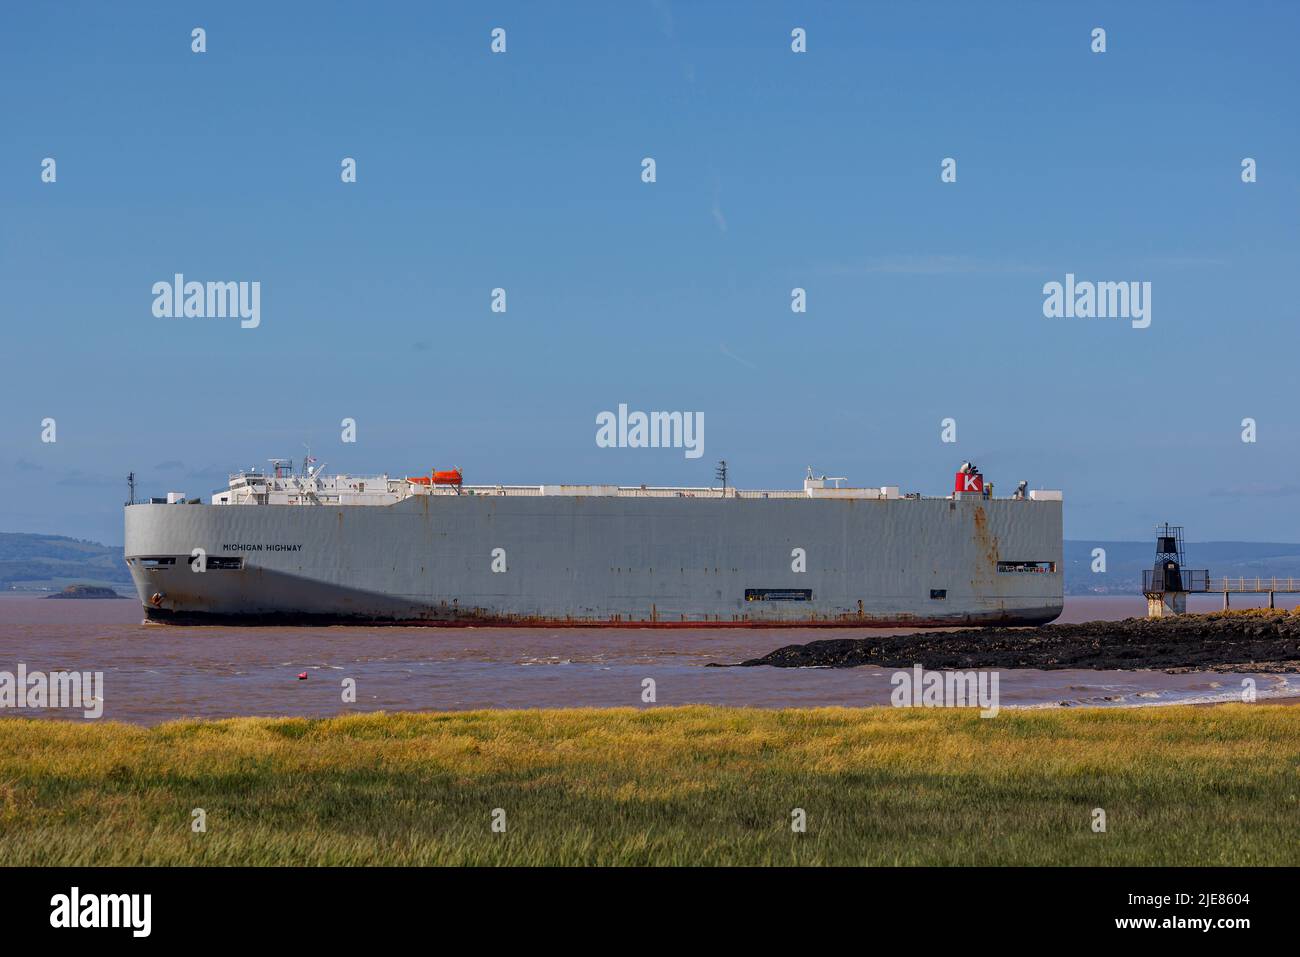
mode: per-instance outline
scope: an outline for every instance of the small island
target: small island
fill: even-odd
[[[126,598],[110,588],[101,586],[82,584],[73,584],[65,587],[63,591],[43,596],[48,599],[122,599]]]

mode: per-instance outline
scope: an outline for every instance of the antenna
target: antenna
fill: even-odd
[[[715,478],[721,483],[723,496],[725,497],[727,485],[728,466],[726,460],[720,460],[715,470]]]
[[[133,471],[129,473],[127,478],[129,491],[129,501],[125,504],[130,505],[135,505],[135,489],[136,485],[135,474]]]

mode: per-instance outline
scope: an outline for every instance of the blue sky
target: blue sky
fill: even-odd
[[[1067,538],[1145,539],[1156,521],[1184,522],[1189,539],[1300,540],[1300,428],[1296,423],[1297,261],[1300,250],[1296,56],[1300,6],[1280,3],[657,3],[507,4],[26,4],[0,13],[0,317],[0,530],[63,533],[120,543],[126,471],[135,469],[145,493],[209,494],[235,468],[312,449],[333,470],[403,474],[460,465],[470,481],[707,484],[720,457],[740,487],[796,487],[807,464],[858,483],[945,494],[957,464],[971,458],[1006,492],[1020,479],[1065,491]],[[189,279],[260,281],[262,326],[246,331],[230,320],[155,318],[151,285],[180,271]],[[1042,285],[1070,272],[1085,280],[1152,282],[1152,324],[1044,318]],[[688,460],[679,449],[598,449],[594,416],[619,406],[704,413],[705,456]],[[492,28],[507,29],[507,54],[489,53]],[[940,442],[942,418],[958,420],[958,444]],[[791,313],[790,289],[807,289],[808,313]],[[342,157],[357,159],[358,183],[340,182]],[[1257,159],[1258,183],[1240,182],[1242,157]],[[957,158],[958,182],[940,183],[942,158]],[[790,52],[793,27],[807,28],[808,53]],[[489,311],[492,288],[507,289],[507,313]],[[190,52],[193,27],[206,28],[208,53]],[[343,417],[357,420],[357,443],[339,442]],[[1107,29],[1107,53],[1090,52],[1090,31]],[[1258,442],[1241,442],[1242,418],[1258,420]],[[57,159],[57,183],[39,180],[45,156]],[[41,443],[43,418],[56,418],[58,442]],[[640,181],[644,156],[657,160],[657,183]]]

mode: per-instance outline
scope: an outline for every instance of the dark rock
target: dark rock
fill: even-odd
[[[930,669],[1008,668],[1063,669],[1144,669],[1300,673],[1300,615],[1279,614],[1270,616],[1186,615],[1160,619],[1133,619],[1015,628],[996,627],[924,632],[890,637],[838,638],[782,647],[760,658],[741,662],[742,666],[850,668],[865,665],[902,668],[918,664]]]

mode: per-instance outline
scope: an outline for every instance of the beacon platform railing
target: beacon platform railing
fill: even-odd
[[[1197,570],[1183,569],[1177,572],[1162,570],[1148,569],[1143,571],[1143,592],[1167,592],[1171,591],[1200,592],[1209,591],[1208,585],[1210,581],[1208,570],[1202,569]]]

